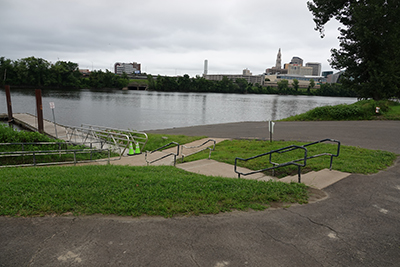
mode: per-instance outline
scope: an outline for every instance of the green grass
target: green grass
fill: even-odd
[[[62,140],[55,140],[47,136],[37,132],[19,131],[12,128],[4,124],[0,124],[0,143],[36,143],[34,144],[24,144],[22,149],[22,145],[0,145],[0,152],[25,151],[46,151],[63,149],[61,150],[78,150],[82,152],[76,152],[76,160],[78,161],[102,159],[108,157],[108,151],[98,151],[90,153],[81,151],[89,148],[82,145],[73,145],[67,144]],[[71,152],[67,154],[55,153],[52,152],[52,155],[45,155],[45,153],[36,153],[35,158],[36,163],[57,162],[74,162],[74,154]],[[27,154],[23,156],[16,156],[0,157],[0,166],[5,165],[33,164],[34,160],[32,155]],[[38,144],[41,142],[56,142],[61,144]],[[111,153],[111,156],[116,156],[119,154]]]
[[[333,169],[344,172],[367,174],[375,173],[392,165],[397,156],[393,153],[379,150],[371,150],[357,147],[345,146],[341,146],[339,156],[333,158]],[[234,164],[236,157],[247,158],[292,145],[304,145],[304,142],[284,141],[275,141],[273,142],[257,140],[226,140],[216,145],[216,150],[212,152],[211,158],[217,161]],[[322,156],[307,160],[307,166],[302,169],[302,173],[321,170],[330,166],[330,156]],[[336,154],[337,150],[337,145],[333,143],[322,143],[307,147],[308,151],[308,156],[326,153]],[[281,154],[275,153],[272,157],[272,162],[283,163],[304,157],[304,150],[299,149],[291,152]],[[257,159],[244,162],[239,161],[239,166],[245,167],[254,170],[264,169],[272,166],[269,162],[269,157],[265,156]],[[297,166],[287,166],[275,170],[276,177],[283,177],[289,175],[295,175],[297,172]],[[209,157],[207,151],[193,155],[185,158],[185,162]]]
[[[147,151],[152,151],[157,149],[171,142],[175,142],[181,145],[185,144],[201,139],[206,138],[206,136],[195,136],[175,135],[154,134],[148,134],[148,141],[145,147],[146,152]],[[174,145],[169,146],[172,147],[176,145]]]
[[[289,184],[278,182],[261,182],[252,180],[212,177],[191,173],[169,166],[133,167],[108,165],[101,166],[57,167],[27,168],[0,169],[0,216],[40,216],[52,214],[62,215],[71,213],[76,215],[109,214],[128,216],[155,215],[170,217],[176,215],[186,215],[213,214],[235,210],[262,210],[267,209],[271,202],[306,203],[308,198],[305,185],[294,183]]]
[[[328,106],[318,107],[302,114],[297,115],[286,118],[280,121],[307,121],[326,120],[324,121],[333,120],[400,120],[400,103],[392,101],[386,100],[379,101],[369,100],[363,100],[349,105],[345,104],[338,105],[334,106]],[[375,111],[376,107],[380,107],[380,112],[377,114]]]
[[[146,79],[131,79],[130,78],[129,83],[134,83],[144,85],[148,85],[148,80]]]

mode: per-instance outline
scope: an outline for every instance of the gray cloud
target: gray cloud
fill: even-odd
[[[288,62],[292,56],[301,56],[306,61],[321,62],[324,70],[330,68],[327,62],[332,47],[337,47],[337,24],[328,25],[325,38],[321,39],[315,30],[311,15],[306,6],[307,1],[291,0],[272,1],[258,0],[241,1],[233,0],[194,0],[190,1],[176,0],[169,1],[157,0],[138,1],[116,0],[88,0],[84,1],[68,0],[59,1],[43,0],[0,0],[0,34],[2,38],[0,45],[0,56],[13,59],[18,59],[30,56],[41,57],[51,61],[64,60],[77,62],[83,68],[110,69],[116,61],[130,62],[135,61],[142,63],[143,70],[149,73],[170,75],[187,73],[192,76],[202,73],[204,59],[208,59],[211,73],[241,73],[242,69],[249,68],[255,75],[274,65],[278,49],[282,47],[283,61]]]

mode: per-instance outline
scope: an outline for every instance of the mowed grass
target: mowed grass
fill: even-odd
[[[154,134],[149,133],[148,136],[148,141],[145,147],[146,152],[147,151],[153,151],[168,144],[172,142],[175,142],[179,144],[179,145],[183,145],[191,142],[205,138],[207,137],[205,136],[194,136],[176,135]],[[165,148],[168,148],[177,146],[173,144]]]
[[[364,149],[364,148],[348,146],[341,146],[339,156],[333,158],[333,162],[332,169],[344,172],[352,173],[369,174],[383,170],[392,165],[397,156],[396,154],[387,151]],[[260,140],[226,140],[216,145],[216,149],[212,153],[211,159],[230,164],[235,164],[235,157],[248,158],[292,145],[301,146],[308,143],[303,142],[287,141],[274,141],[272,142]],[[310,171],[317,171],[330,167],[330,156],[322,156],[316,158],[308,159],[306,167],[302,168],[302,173],[306,173]],[[307,147],[307,157],[324,153],[337,154],[337,143],[327,143],[321,143]],[[283,163],[302,158],[304,158],[304,150],[299,149],[285,153],[273,153],[271,161],[277,163]],[[238,161],[238,165],[253,170],[260,170],[273,166],[269,162],[269,156],[265,156],[256,159],[247,161]],[[275,170],[275,176],[280,177],[297,174],[297,166],[287,166]],[[184,159],[188,161],[196,160],[208,157],[208,151],[204,151],[206,152],[193,155]],[[271,175],[272,171],[268,171],[267,175]]]
[[[290,184],[278,182],[263,182],[251,180],[211,177],[187,172],[171,166],[159,166],[137,167],[107,165],[106,166],[53,167],[0,169],[0,216],[31,216],[55,214],[59,215],[66,214],[82,215],[99,214],[109,214],[125,216],[140,216],[145,215],[170,217],[176,215],[188,215],[213,214],[235,210],[263,210],[269,207],[271,202],[306,203],[308,199],[306,185],[294,183]]]

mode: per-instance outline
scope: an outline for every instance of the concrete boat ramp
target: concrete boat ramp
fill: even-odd
[[[234,166],[229,164],[220,162],[210,159],[204,159],[196,161],[180,163],[177,161],[176,167],[190,172],[212,176],[218,176],[230,178],[237,178],[238,174],[234,170]],[[156,161],[150,165],[174,165],[174,158],[172,154],[177,152],[176,146],[165,150],[152,153],[147,153],[136,154],[132,156],[127,156],[126,153],[118,160],[114,159],[109,163],[115,165],[144,166],[149,165],[148,163],[164,156],[166,157]],[[317,172],[310,172],[301,176],[301,182],[308,186],[320,189],[325,188],[350,175],[350,174],[332,170],[325,169]],[[67,141],[67,127],[62,125],[56,124],[48,120],[44,120],[44,131],[47,135]],[[31,130],[37,131],[37,118],[33,115],[25,113],[13,114],[15,123]],[[226,138],[206,138],[184,145],[185,148],[183,153],[189,154],[194,153],[198,150],[205,149],[201,145],[210,140],[214,140],[216,144],[228,139]],[[297,182],[298,178],[297,175],[278,179],[274,177],[264,175],[263,173],[258,173],[241,177],[244,179],[251,179],[261,181],[278,180],[284,182]],[[252,171],[245,168],[238,168],[238,171],[245,173]],[[109,164],[106,162],[94,162],[88,164]],[[181,148],[177,157],[179,160],[182,156],[182,150]],[[211,142],[206,144],[206,147],[210,147],[213,143]],[[79,142],[83,140],[75,140]],[[87,163],[82,163],[82,165]]]

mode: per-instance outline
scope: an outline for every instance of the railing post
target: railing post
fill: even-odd
[[[44,133],[43,115],[42,97],[41,93],[41,89],[37,89],[35,90],[36,96],[36,104],[37,110],[38,128],[38,132],[40,133]]]
[[[11,127],[11,123],[13,119],[12,108],[11,95],[10,91],[10,87],[9,85],[5,85],[6,98],[7,102],[8,116],[8,121],[10,124]]]
[[[301,183],[301,168],[302,167],[298,166],[298,183]]]

